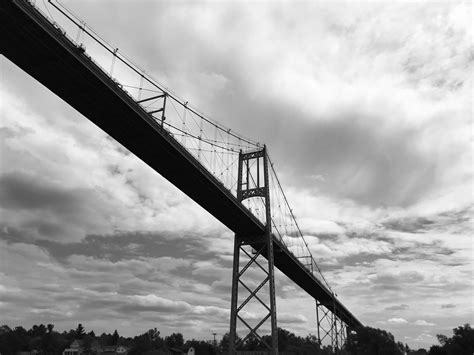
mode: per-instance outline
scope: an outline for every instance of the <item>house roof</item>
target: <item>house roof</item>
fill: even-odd
[[[84,340],[80,339],[75,339],[71,344],[70,346],[76,345],[77,346],[82,347],[84,343]]]

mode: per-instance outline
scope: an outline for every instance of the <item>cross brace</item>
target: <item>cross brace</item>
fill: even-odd
[[[237,192],[237,198],[240,202],[249,198],[259,197],[265,199],[266,225],[265,232],[261,246],[254,252],[247,252],[248,244],[245,243],[242,237],[236,234],[234,241],[234,249],[231,308],[229,353],[235,355],[238,349],[252,336],[259,340],[272,355],[278,355],[277,325],[274,277],[274,264],[273,243],[271,229],[270,192],[269,188],[268,159],[265,146],[263,149],[255,152],[245,153],[240,152],[239,157]],[[251,326],[244,316],[243,310],[248,307],[251,300],[255,300],[268,311],[255,326]],[[244,279],[249,276],[246,272],[251,266],[263,271],[263,278],[253,290]],[[262,325],[270,319],[271,325],[271,343],[267,343],[258,332]],[[243,324],[248,331],[246,336],[237,342],[237,321]],[[265,302],[259,295],[260,291],[268,286],[269,296],[269,301]],[[239,305],[239,285],[249,293]],[[250,161],[256,159],[256,179],[253,178]],[[240,255],[249,259],[240,270]],[[260,163],[263,159],[263,185],[261,185],[260,174]],[[262,264],[259,258],[264,253],[267,260],[267,265]],[[255,185],[250,185],[251,179]]]
[[[342,319],[336,316],[334,309],[327,308],[317,301],[316,302],[316,309],[317,331],[318,340],[320,345],[322,345],[323,341],[327,344],[331,346],[335,354],[339,354],[347,339],[347,334],[348,328]]]

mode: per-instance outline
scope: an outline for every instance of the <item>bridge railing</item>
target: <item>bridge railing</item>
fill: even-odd
[[[236,196],[239,151],[261,150],[263,145],[236,133],[201,113],[144,70],[118,49],[109,43],[93,29],[58,0],[48,0],[49,3],[31,0],[28,2],[53,24],[55,28],[81,51],[105,73],[128,95],[145,110],[149,113],[157,125],[166,130],[174,137],[176,141],[199,161],[201,165],[218,179],[226,189]],[[333,292],[323,275],[299,226],[278,178],[272,162],[271,165],[270,183],[272,220],[272,228],[274,235],[300,263],[302,267],[313,274],[329,291]],[[260,198],[251,198],[242,202],[245,207],[264,224],[265,222],[265,201]]]

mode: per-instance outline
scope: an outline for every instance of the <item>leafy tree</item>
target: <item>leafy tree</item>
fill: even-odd
[[[103,332],[99,337],[99,342],[104,345],[111,345],[112,339],[112,334]]]
[[[0,340],[0,354],[15,354],[19,351],[27,351],[29,346],[30,339],[27,331],[23,327],[19,326],[15,327],[13,330],[5,325],[1,327]]]
[[[36,337],[42,337],[46,334],[47,330],[47,327],[43,324],[38,325],[33,325],[33,327],[27,332],[29,336]]]
[[[251,351],[264,350],[265,345],[261,343],[259,339],[254,334],[250,334],[241,345],[237,344],[237,347],[245,351]]]
[[[134,338],[134,342],[135,346],[134,347],[130,353],[131,355],[138,354],[142,354],[146,352],[147,351],[152,350],[154,349],[153,342],[153,337],[150,335],[155,334],[152,329]]]
[[[227,353],[229,349],[230,337],[230,333],[228,332],[224,334],[220,342],[219,343],[219,348],[222,353]],[[236,339],[237,337],[236,341],[238,344],[242,340],[237,334]]]
[[[348,341],[346,348],[350,351],[359,355],[402,355],[405,351],[404,345],[400,343],[396,343],[392,334],[383,330],[369,327],[359,327],[349,334]]]
[[[128,355],[138,355],[145,354],[149,351],[162,349],[164,346],[164,340],[160,337],[160,333],[155,327],[154,329],[150,329],[146,332],[138,336],[136,336],[132,339],[129,339],[124,342],[124,344],[132,348]]]
[[[189,349],[190,347],[194,348],[196,353],[200,355],[215,355],[217,354],[216,349],[213,344],[200,340],[191,339],[193,340],[187,340],[184,346],[185,349]]]
[[[301,344],[297,344],[297,340],[296,336],[292,333],[284,329],[280,328],[278,328],[278,347],[280,351],[284,351],[288,349],[288,348],[296,345],[297,346]]]
[[[54,326],[48,323],[48,331],[45,335],[42,340],[42,349],[44,354],[53,354],[58,353],[58,349],[61,347],[61,343],[60,334],[52,330]]]
[[[436,345],[434,345],[430,348],[429,355],[447,355],[447,354],[446,350],[442,348],[443,347]]]
[[[174,333],[170,335],[165,337],[165,343],[168,348],[179,348],[183,347],[184,343],[184,339],[182,334],[180,333]]]
[[[450,338],[444,335],[437,335],[438,340],[441,346],[435,345],[430,348],[429,355],[472,355],[474,352],[474,329],[468,324],[463,325],[453,329],[453,336]]]
[[[423,348],[419,348],[418,350],[410,350],[408,347],[407,352],[407,354],[410,355],[428,355],[428,351],[427,350]]]
[[[278,327],[278,343],[279,351],[290,354],[303,355],[326,354],[333,354],[333,351],[329,347],[321,349],[319,342],[316,337],[311,334],[304,338],[296,335],[289,331]],[[249,351],[265,351],[268,349],[258,337],[252,335],[247,338],[242,349]],[[271,335],[266,335],[261,338],[266,344],[271,345]]]
[[[91,350],[92,343],[94,340],[95,339],[87,334],[85,334],[82,339],[83,340],[84,354],[87,355],[92,355],[93,353],[92,348]]]
[[[160,332],[156,329],[158,328],[152,328],[154,329],[149,329],[146,334],[150,339],[152,342],[156,342],[161,339],[160,336]]]

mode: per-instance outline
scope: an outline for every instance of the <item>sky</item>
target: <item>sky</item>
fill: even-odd
[[[266,143],[298,222],[323,273],[343,304],[365,325],[391,331],[397,340],[416,348],[436,344],[436,334],[450,334],[453,327],[473,322],[474,308],[472,81],[474,55],[471,2],[242,2],[63,1],[81,18],[155,77],[214,119],[252,139]],[[164,335],[180,331],[187,338],[211,339],[214,331],[219,339],[228,330],[233,244],[233,234],[194,202],[46,88],[1,55],[0,60],[0,323],[12,326],[53,323],[59,331],[76,327],[79,322],[98,333],[117,329],[122,336],[135,335],[155,327]],[[316,333],[314,301],[278,271],[276,275],[278,325],[303,336]]]

